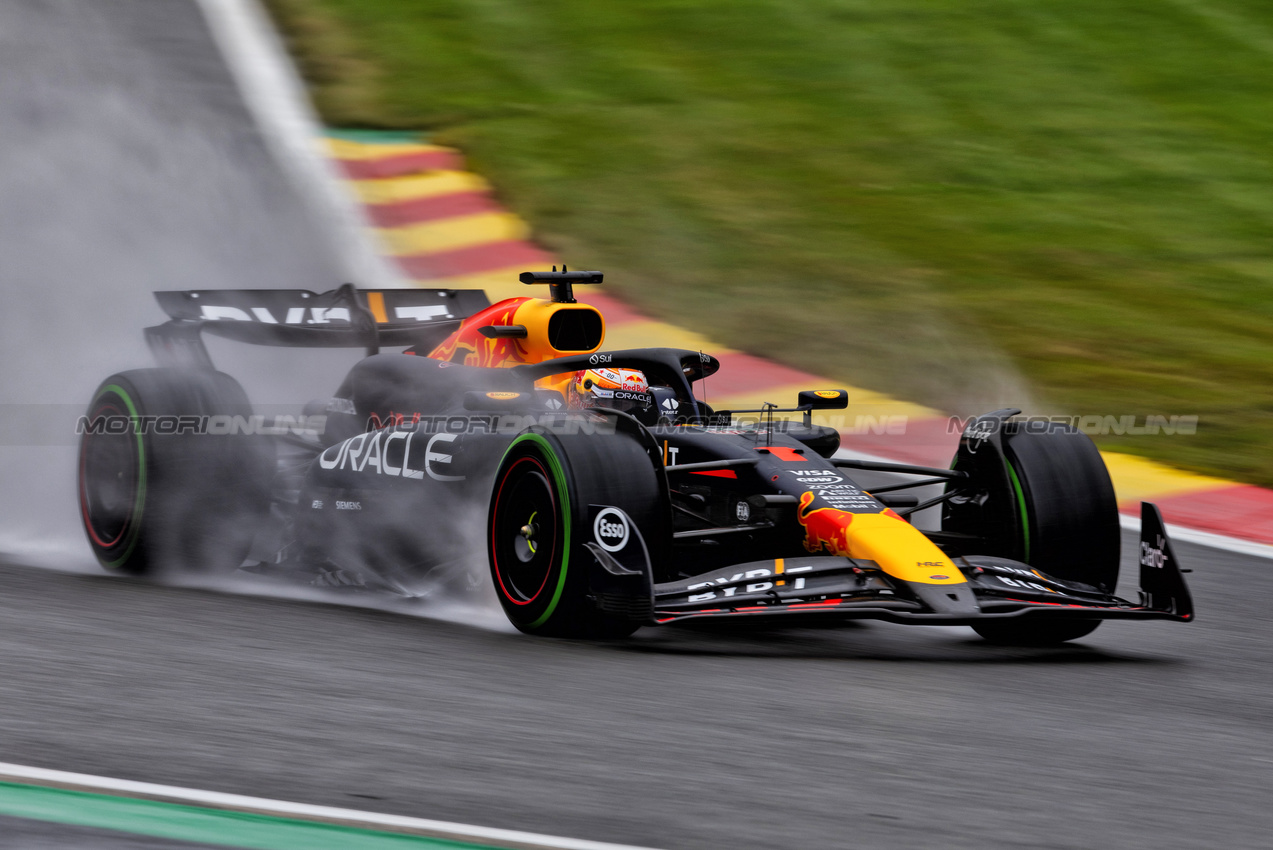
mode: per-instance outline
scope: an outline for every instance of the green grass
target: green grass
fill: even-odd
[[[533,222],[538,239],[576,266],[603,268],[613,288],[652,314],[707,329],[716,339],[827,375],[962,413],[1001,402],[1049,413],[1198,414],[1197,436],[1109,438],[1103,445],[1273,486],[1273,158],[1273,5],[1257,0],[660,0],[270,0],[311,80],[322,113],[332,125],[422,129],[465,150],[473,167],[492,179],[509,206]]]

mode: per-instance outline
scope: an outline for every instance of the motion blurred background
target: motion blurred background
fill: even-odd
[[[1273,109],[1273,6],[1259,0],[637,0],[618,4],[563,0],[269,0],[329,125],[424,130],[433,140],[459,146],[510,207],[531,222],[537,239],[574,265],[605,269],[609,286],[651,315],[708,328],[721,343],[962,415],[1002,402],[1043,414],[1199,415],[1196,436],[1102,437],[1100,445],[1255,484],[1273,485],[1269,432],[1273,402]]]
[[[1199,416],[1196,435],[1097,436],[1100,446],[1247,483],[1273,486],[1268,432],[1273,410],[1273,114],[1266,102],[1273,71],[1273,9],[1254,0],[976,0],[803,0],[639,0],[619,5],[570,0],[266,0],[328,127],[399,130],[459,148],[507,206],[530,223],[535,241],[575,266],[605,269],[609,288],[651,316],[705,331],[720,344],[961,416],[1008,404],[1038,415]],[[8,404],[67,404],[55,414],[24,410],[22,433],[5,438],[9,480],[34,480],[47,498],[9,489],[5,534],[40,540],[75,523],[65,454],[30,447],[31,422],[74,416],[102,374],[146,364],[139,328],[161,318],[148,293],[154,289],[235,286],[326,288],[366,276],[332,243],[331,229],[270,152],[194,2],[23,0],[0,9],[0,252],[9,307],[0,316]],[[337,360],[306,353],[267,375],[240,369],[252,399],[291,402],[322,395]],[[226,368],[256,361],[237,348],[217,355]]]

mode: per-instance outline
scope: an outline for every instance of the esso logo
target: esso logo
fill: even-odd
[[[630,529],[628,521],[625,515],[616,509],[612,508],[605,508],[598,513],[594,521],[594,538],[600,547],[609,552],[617,552],[621,550],[627,545],[630,535]]]

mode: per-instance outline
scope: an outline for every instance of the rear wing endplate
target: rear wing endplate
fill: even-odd
[[[430,346],[441,342],[460,325],[462,319],[490,306],[486,295],[478,290],[416,289],[360,290],[349,284],[321,294],[305,290],[208,290],[155,292],[156,300],[172,321],[144,330],[147,342],[160,365],[204,369],[214,368],[201,338],[206,333],[250,344],[295,347],[365,347],[370,355],[383,346]]]

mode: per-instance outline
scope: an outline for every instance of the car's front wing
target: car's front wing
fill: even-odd
[[[840,557],[816,556],[747,563],[686,579],[654,586],[653,623],[663,624],[697,618],[751,618],[828,616],[846,619],[879,619],[902,623],[941,625],[968,625],[978,621],[1024,617],[1099,619],[1165,619],[1187,622],[1193,620],[1193,605],[1156,508],[1148,503],[1143,507],[1140,555],[1140,601],[1135,603],[1088,585],[1054,578],[1022,563],[994,557],[967,557],[954,560],[966,583],[932,584],[903,581],[887,574],[873,562]]]

